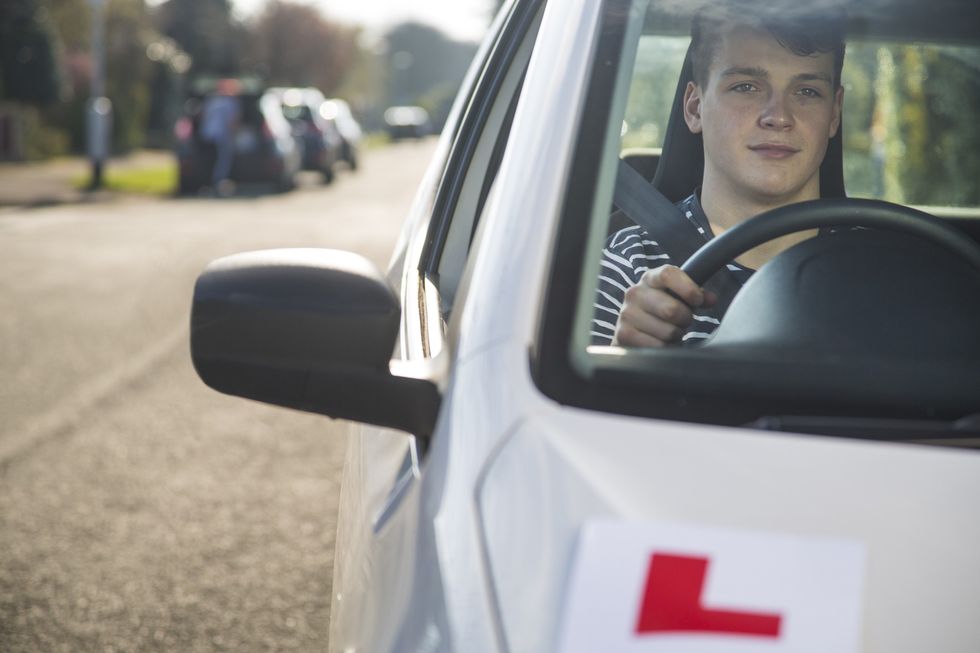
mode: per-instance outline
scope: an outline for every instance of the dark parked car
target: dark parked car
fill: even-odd
[[[321,92],[314,88],[286,88],[279,87],[268,90],[281,101],[283,113],[292,125],[294,134],[302,140],[304,152],[302,163],[302,169],[320,172],[324,183],[331,183],[335,177],[334,166],[341,158],[344,142],[336,124],[323,115],[321,109],[326,100]]]
[[[291,125],[284,115],[278,98],[253,82],[239,80],[237,92],[233,94],[239,103],[237,119],[232,127],[233,151],[230,179],[236,182],[266,182],[274,184],[278,190],[292,189],[301,164],[302,146],[294,136]],[[215,96],[217,84],[201,83],[187,100],[185,115],[175,123],[176,153],[179,165],[179,192],[183,194],[198,192],[202,187],[211,185],[216,156],[215,148],[202,138],[201,129],[204,108],[209,98]]]

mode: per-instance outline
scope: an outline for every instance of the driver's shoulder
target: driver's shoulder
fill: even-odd
[[[658,242],[641,226],[635,225],[617,230],[607,238],[603,252],[604,259],[611,259],[634,268],[639,267],[649,267],[653,264],[663,265],[671,262],[670,257]]]

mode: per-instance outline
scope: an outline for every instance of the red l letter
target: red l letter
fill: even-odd
[[[709,559],[704,558],[654,553],[651,557],[643,601],[636,627],[636,634],[691,632],[749,635],[778,639],[781,623],[781,615],[724,610],[706,609],[702,604],[702,594]]]

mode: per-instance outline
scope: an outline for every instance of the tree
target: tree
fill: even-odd
[[[9,99],[31,104],[42,105],[52,104],[58,100],[60,93],[60,73],[58,64],[57,47],[46,13],[36,0],[5,0],[0,6],[0,99]]]
[[[270,84],[285,86],[314,86],[330,96],[334,93],[354,65],[357,53],[357,30],[329,21],[313,7],[283,0],[271,0],[251,25],[253,41],[251,67]]]
[[[160,32],[175,41],[191,58],[190,76],[209,75],[234,75],[241,72],[241,63],[248,37],[246,29],[232,17],[229,0],[168,0],[155,9],[155,25]]]
[[[113,103],[113,141],[116,151],[124,151],[144,145],[147,118],[150,106],[150,82],[155,64],[147,57],[147,46],[158,37],[153,27],[144,0],[109,0],[106,16],[106,93]]]
[[[844,128],[845,174],[849,194],[880,197],[890,201],[926,205],[976,206],[980,199],[980,187],[975,183],[980,169],[980,156],[973,147],[978,129],[976,116],[980,91],[976,73],[980,62],[968,49],[949,46],[859,44],[849,44],[843,77],[846,83]]]
[[[389,104],[416,104],[427,108],[437,128],[441,126],[448,114],[454,96],[476,51],[475,44],[458,42],[448,38],[440,31],[428,25],[408,21],[396,26],[386,34],[388,60],[390,73]]]

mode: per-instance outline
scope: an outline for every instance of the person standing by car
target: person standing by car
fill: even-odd
[[[228,195],[231,191],[230,175],[233,162],[235,132],[241,116],[241,109],[238,97],[239,85],[235,79],[223,79],[218,82],[215,94],[210,96],[205,100],[202,110],[200,133],[203,140],[213,149],[214,161],[212,172],[212,185],[215,192],[220,195]]]
[[[767,210],[820,197],[820,169],[830,141],[840,128],[843,94],[841,75],[844,53],[844,14],[839,14],[795,20],[781,17],[755,22],[731,15],[701,14],[693,22],[691,47],[693,80],[687,84],[683,101],[684,119],[690,132],[702,135],[704,155],[703,185],[677,206],[705,241]],[[714,310],[717,294],[697,286],[659,244],[640,226],[631,226],[612,234],[604,249],[592,328],[592,343],[650,347],[707,338],[719,324],[721,308]],[[816,234],[814,230],[788,235],[751,250],[728,267],[737,285],[744,283],[754,270],[791,246]]]

